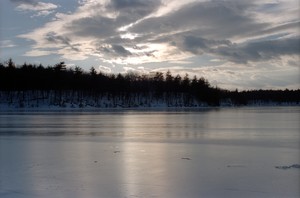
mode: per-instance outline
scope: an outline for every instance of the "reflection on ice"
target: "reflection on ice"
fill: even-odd
[[[281,108],[250,109],[212,109],[204,111],[190,111],[172,112],[168,111],[152,112],[127,111],[121,112],[48,112],[0,113],[0,197],[12,198],[93,197],[121,198],[126,197],[154,197],[175,198],[185,197],[189,198],[198,197],[299,197],[299,188],[300,184],[299,173],[299,108],[294,107],[289,110]],[[282,171],[277,169],[283,169],[288,171]]]
[[[248,108],[208,109],[197,111],[134,111],[129,110],[109,112],[20,112],[0,113],[0,135],[9,136],[79,136],[98,136],[102,137],[149,141],[186,141],[204,143],[207,141],[218,144],[225,144],[234,142],[237,144],[258,144],[267,146],[271,146],[273,143],[277,145],[298,147],[299,134],[297,129],[299,128],[298,121],[300,109],[295,107],[279,108]]]

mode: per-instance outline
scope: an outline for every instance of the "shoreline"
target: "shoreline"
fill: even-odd
[[[69,106],[49,105],[50,106],[45,105],[37,107],[24,107],[10,106],[6,104],[0,104],[0,112],[13,111],[79,111],[77,112],[85,111],[90,112],[97,111],[101,112],[101,111],[105,112],[116,111],[168,111],[188,111],[207,110],[225,108],[231,109],[232,108],[255,108],[260,107],[264,108],[289,107],[300,107],[300,104],[281,104],[265,103],[263,104],[258,104],[238,106],[231,105],[209,106],[210,105],[204,106],[183,107],[173,106],[155,106],[147,107],[143,106],[127,107],[106,107],[84,106],[86,107],[73,106],[67,105]]]

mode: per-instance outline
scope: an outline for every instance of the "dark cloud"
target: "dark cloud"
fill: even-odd
[[[119,31],[119,28],[135,22],[140,19],[155,11],[161,4],[161,2],[157,0],[146,0],[148,1],[140,0],[113,0],[105,6],[109,12],[118,12],[117,16],[114,18],[104,16],[104,14],[98,11],[103,9],[103,5],[99,3],[90,8],[89,12],[94,14],[88,17],[77,19],[63,26],[71,32],[71,34],[82,37],[92,37],[96,39],[100,39],[110,45],[114,43],[126,44],[131,40],[127,39],[121,39],[120,34],[127,33]]]
[[[50,32],[46,34],[45,39],[50,42],[53,43],[60,43],[68,45],[70,45],[70,39],[68,37],[62,36],[57,35],[55,32]]]
[[[269,59],[279,58],[283,55],[298,55],[300,50],[300,38],[287,38],[285,39],[272,40],[249,43],[242,45],[235,45],[220,47],[212,51],[217,55],[222,56],[233,62],[242,63],[246,63],[249,61],[254,61],[252,62],[258,61],[271,60]]]
[[[283,24],[279,24],[274,27],[267,28],[260,30],[258,30],[255,34],[255,35],[272,34],[279,32],[284,31],[291,29],[299,29],[300,25],[300,22],[298,21],[294,21],[287,23]]]
[[[110,6],[114,7],[116,9],[133,8],[140,7],[144,7],[150,4],[148,3],[150,2],[151,4],[155,1],[148,1],[148,2],[143,0],[142,1],[140,0],[111,0],[111,2]]]
[[[123,56],[125,57],[132,54],[122,46],[118,45],[112,45],[112,50],[117,54],[121,56]]]
[[[120,15],[120,17],[125,17],[130,18],[134,20],[137,20],[143,17],[148,15],[157,9],[161,4],[160,0],[111,0],[110,4],[107,5],[107,8],[111,10],[118,11]]]
[[[110,57],[115,57],[113,58],[122,57],[127,57],[131,55],[132,55],[130,51],[126,50],[123,46],[114,44],[112,45],[106,46],[102,46],[98,48],[98,50],[99,52],[104,54]]]
[[[158,43],[167,43],[177,47],[179,51],[183,51],[192,53],[196,55],[208,54],[224,58],[231,62],[240,63],[246,63],[250,61],[263,61],[278,58],[282,55],[294,55],[299,53],[299,39],[294,38],[278,39],[282,36],[290,34],[286,31],[299,25],[298,21],[275,26],[271,24],[263,22],[259,22],[246,10],[254,8],[252,4],[247,2],[231,1],[226,2],[220,1],[212,1],[210,2],[198,2],[186,5],[179,10],[160,17],[149,18],[132,27],[129,30],[142,36],[136,40],[146,40]],[[231,41],[235,38],[245,38],[251,36],[257,36],[265,34],[269,37],[253,42],[247,42],[235,44]],[[277,32],[281,32],[279,35],[273,35]]]
[[[199,37],[192,36],[188,36],[183,38],[183,45],[180,47],[184,48],[182,50],[191,52],[195,54],[201,54],[204,52],[208,52],[213,48],[217,47],[221,45],[225,45],[226,46],[231,45],[231,42],[227,40],[210,40]]]
[[[234,2],[229,3],[221,1],[214,1],[212,2],[198,2],[186,5],[177,11],[160,17],[150,18],[145,20],[131,28],[130,31],[138,33],[144,33],[146,32],[156,34],[164,33],[181,30],[186,31],[192,31],[198,35],[208,35],[211,37],[218,37],[218,39],[225,39],[234,36],[240,36],[263,28],[268,24],[258,23],[243,11],[250,7],[249,4]]]
[[[70,24],[66,24],[65,27],[72,32],[72,34],[79,36],[100,38],[114,36],[116,33],[116,29],[118,24],[116,24],[114,19],[100,16],[95,16],[97,17],[87,17],[72,21]]]
[[[64,36],[57,35],[55,32],[50,32],[46,34],[45,39],[47,41],[51,43],[60,44],[62,44],[66,46],[71,48],[73,50],[78,52],[80,51],[78,47],[80,46],[72,44],[71,45],[71,41],[68,37]]]
[[[208,54],[224,58],[232,62],[245,64],[250,61],[251,62],[264,61],[272,59],[279,59],[283,55],[297,55],[300,50],[300,39],[295,37],[293,38],[289,38],[273,40],[262,40],[254,42],[238,44],[234,44],[228,40],[218,40],[206,39],[201,37],[189,36],[182,37],[176,37],[175,41],[173,41],[173,46],[176,46],[180,51],[184,51],[192,53],[196,55]]]

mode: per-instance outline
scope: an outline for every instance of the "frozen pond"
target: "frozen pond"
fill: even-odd
[[[300,107],[276,107],[256,108],[224,108],[177,111],[153,110],[87,111],[19,112],[0,112],[0,197],[7,198],[58,197],[90,198],[161,197],[165,198],[220,197],[300,197],[300,169],[291,165],[300,164],[300,144],[299,119]],[[287,169],[275,168],[282,166],[292,167]]]

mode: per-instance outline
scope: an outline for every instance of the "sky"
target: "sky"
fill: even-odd
[[[177,74],[201,77],[206,78],[214,86],[227,89],[249,90],[254,89],[300,89],[300,19],[299,0],[168,0],[0,0],[0,62],[4,62],[11,58],[18,64],[29,63],[51,65],[64,61],[68,67],[80,66],[87,71],[93,66],[98,72],[113,73],[135,72],[141,74],[151,74],[155,72],[165,72],[169,70],[173,75]]]

